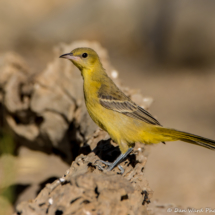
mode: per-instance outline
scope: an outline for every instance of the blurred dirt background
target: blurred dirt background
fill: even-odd
[[[215,2],[210,0],[178,0],[174,1],[168,0],[156,0],[130,1],[126,2],[121,0],[100,1],[74,0],[55,0],[26,2],[22,0],[13,1],[9,0],[0,0],[0,52],[1,56],[10,51],[15,52],[23,57],[33,76],[37,75],[47,67],[47,63],[52,62],[56,57],[54,47],[63,42],[69,44],[76,40],[84,40],[97,41],[108,50],[110,62],[119,73],[120,78],[125,86],[141,90],[142,95],[152,97],[154,102],[149,111],[166,127],[171,127],[215,139],[215,66],[214,62],[215,56]],[[173,142],[165,145],[161,144],[151,147],[146,167],[146,176],[149,182],[150,188],[154,191],[152,199],[157,200],[162,203],[174,203],[184,208],[189,207],[199,208],[206,207],[214,207],[215,191],[214,167],[215,153],[206,149],[180,142]],[[54,179],[61,177],[69,166],[68,161],[63,163],[57,155],[44,156],[42,152],[22,148],[18,154],[23,156],[19,163],[21,171],[30,177],[26,181],[33,183],[37,178],[45,184],[46,176],[42,175],[42,172],[52,171],[48,175],[52,175]],[[0,119],[1,133],[1,156],[0,160],[1,171],[9,169],[11,173],[7,179],[7,185],[13,184],[9,180],[16,173],[9,168],[19,169],[13,156],[5,156],[5,154],[11,154],[16,150],[10,132],[3,127],[2,119]],[[24,182],[18,180],[20,186],[1,192],[2,196],[6,196],[11,202],[16,203],[36,196],[29,196]],[[27,198],[17,200],[13,196],[15,189],[17,194],[25,189]],[[25,161],[28,157],[41,161],[40,165],[32,168],[33,162]],[[38,187],[31,186],[31,189],[39,190]],[[52,165],[47,167],[43,164],[48,163]],[[2,197],[1,202],[5,201]]]

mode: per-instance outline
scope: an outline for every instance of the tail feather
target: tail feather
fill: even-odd
[[[174,139],[180,140],[186,142],[197,145],[213,150],[215,150],[215,141],[210,139],[206,138],[200,136],[185,132],[179,131],[174,129],[170,129],[161,127],[159,128],[159,132],[161,132],[163,136],[170,137]]]

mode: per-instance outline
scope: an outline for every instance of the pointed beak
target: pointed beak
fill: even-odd
[[[66,53],[68,54],[64,54],[59,57],[62,58],[63,58],[71,60],[77,60],[80,58],[76,56],[73,56],[73,53]]]
[[[71,55],[72,57],[72,53],[66,53],[68,54],[64,54],[59,57],[62,58],[69,58],[67,57]]]

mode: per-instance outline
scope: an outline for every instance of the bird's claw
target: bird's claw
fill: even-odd
[[[100,169],[98,170],[106,171],[110,171],[114,168],[113,163],[101,160],[96,160],[95,163],[99,161],[100,162],[103,164],[105,164],[105,165],[109,167],[107,168],[105,168],[100,165],[101,164],[96,164],[96,166]],[[124,170],[122,166],[120,165],[116,166],[118,167],[120,171],[119,174],[123,174],[124,172]]]

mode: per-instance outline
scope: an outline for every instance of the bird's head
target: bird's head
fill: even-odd
[[[76,66],[82,71],[85,70],[91,70],[96,66],[101,66],[101,64],[99,58],[97,54],[93,49],[89,48],[77,48],[75,49],[69,53],[61,55],[60,58],[63,58],[68,59]]]

